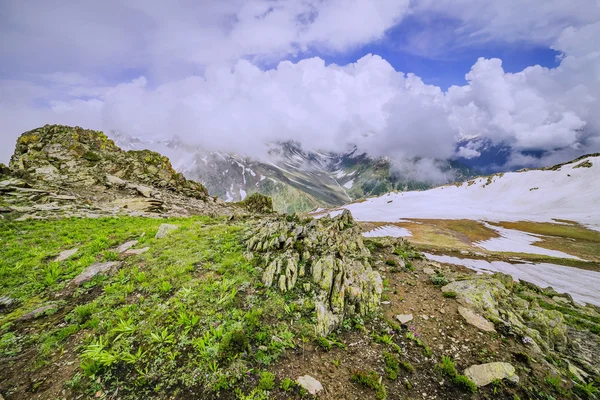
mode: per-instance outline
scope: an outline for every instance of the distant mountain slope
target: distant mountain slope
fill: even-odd
[[[551,222],[555,219],[572,220],[600,231],[600,154],[592,154],[567,163],[539,170],[526,170],[477,178],[461,184],[441,186],[430,190],[398,193],[391,193],[359,203],[346,205],[342,208],[349,209],[357,220],[395,222],[404,218],[445,219],[463,219],[497,221],[528,221]]]
[[[187,178],[198,181],[207,187],[209,193],[226,201],[239,201],[256,192],[272,197],[274,208],[281,212],[304,212],[319,207],[329,207],[338,206],[360,198],[379,195],[392,190],[427,189],[435,183],[430,178],[420,178],[413,167],[421,161],[417,159],[404,163],[403,167],[396,166],[391,159],[370,157],[354,148],[342,153],[304,151],[296,142],[270,143],[266,159],[258,160],[234,153],[207,151],[197,146],[190,146],[178,139],[154,141],[142,141],[121,133],[112,133],[111,137],[122,147],[128,149],[148,148],[166,155],[173,161],[173,166]],[[446,181],[460,181],[474,175],[472,170],[455,161],[434,161],[434,167],[442,172]]]

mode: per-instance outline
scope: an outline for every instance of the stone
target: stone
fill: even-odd
[[[61,252],[54,260],[56,262],[61,262],[66,260],[71,257],[77,253],[79,249],[77,248],[73,248],[75,249],[66,250]]]
[[[124,252],[125,255],[138,255],[142,254],[146,252],[151,248],[149,247],[143,247],[145,248],[137,249],[131,249]]]
[[[423,269],[423,272],[428,275],[435,275],[436,271],[431,268],[427,267]]]
[[[128,250],[132,247],[136,245],[138,242],[137,240],[134,240],[123,243],[115,250],[119,253],[122,253]]]
[[[14,305],[16,303],[15,299],[12,298],[8,296],[0,296],[0,311],[7,309]]]
[[[75,286],[79,286],[89,281],[99,274],[109,273],[117,269],[121,266],[121,262],[106,262],[102,263],[98,263],[94,264],[87,268],[70,282],[70,285]]]
[[[112,185],[119,186],[123,186],[127,183],[125,181],[118,177],[111,175],[106,175],[106,180],[107,184]]]
[[[495,328],[493,323],[469,309],[461,306],[459,306],[458,309],[459,314],[464,318],[466,322],[474,326],[483,331],[488,332],[496,332]]]
[[[568,368],[569,372],[577,377],[581,382],[585,382],[589,376],[586,372],[582,370],[573,364],[569,362],[568,364]]]
[[[156,239],[160,239],[165,237],[171,232],[179,228],[178,227],[177,225],[169,224],[161,224],[159,227],[158,231],[155,236]]]
[[[163,206],[163,202],[159,200],[155,199],[141,198],[122,198],[114,201],[113,204],[117,207],[133,211],[158,212],[162,210]]]
[[[57,308],[57,306],[53,304],[48,304],[50,305],[46,305],[39,307],[32,311],[23,315],[17,320],[21,321],[25,321],[41,317],[44,313],[50,310],[53,310]]]
[[[511,364],[504,362],[494,362],[490,363],[478,365],[473,365],[469,367],[464,371],[464,375],[471,379],[479,388],[487,385],[496,380],[506,379],[514,383],[518,383],[519,379],[515,369]]]
[[[411,314],[399,314],[394,317],[402,324],[405,324],[413,320],[413,315]]]
[[[322,384],[317,380],[311,376],[305,375],[297,378],[296,382],[310,394],[314,396],[319,392],[323,390]]]
[[[151,188],[146,186],[140,185],[134,185],[133,187],[138,193],[147,198],[153,197],[152,196],[155,191]]]

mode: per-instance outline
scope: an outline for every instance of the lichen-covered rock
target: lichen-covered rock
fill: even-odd
[[[149,150],[135,151],[123,151],[111,140],[101,132],[81,128],[58,125],[47,125],[25,133],[18,139],[15,152],[11,158],[9,166],[11,170],[18,171],[36,179],[54,184],[69,185],[84,183],[88,185],[104,184],[107,175],[111,176],[109,183],[114,182],[114,178],[144,184],[133,187],[142,195],[148,197],[152,194],[152,187],[170,190],[182,193],[189,197],[204,199],[208,197],[208,191],[200,184],[186,179],[173,169],[168,158]]]
[[[486,386],[494,381],[499,380],[506,379],[514,383],[519,383],[519,378],[514,367],[510,364],[505,362],[493,362],[485,364],[471,366],[464,371],[464,375],[471,379],[478,387]]]
[[[237,204],[247,209],[248,211],[256,213],[273,213],[273,208],[272,199],[257,192],[252,194]]]
[[[381,277],[369,264],[370,253],[364,245],[360,233],[348,211],[344,212],[333,219],[328,217],[302,222],[294,217],[266,219],[250,232],[247,242],[248,251],[265,253],[260,257],[265,263],[262,280],[266,287],[276,286],[282,291],[292,290],[297,286],[313,296],[317,317],[316,332],[321,335],[326,335],[340,325],[345,315],[364,315],[378,308],[383,286]]]
[[[155,236],[156,239],[161,239],[165,237],[171,232],[178,229],[179,227],[178,225],[170,224],[161,224],[159,227],[157,232]]]

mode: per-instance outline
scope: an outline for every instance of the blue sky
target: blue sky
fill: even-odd
[[[546,165],[600,150],[600,76],[596,67],[600,62],[596,37],[600,37],[600,6],[596,0],[506,0],[501,2],[489,0],[286,0],[177,1],[143,0],[66,3],[59,0],[33,0],[26,2],[9,1],[0,3],[0,133],[0,161],[7,161],[18,134],[46,123],[64,123],[152,138],[176,136],[205,147],[260,156],[270,140],[297,140],[310,149],[340,150],[353,143],[373,155],[395,158],[457,158],[499,169]],[[490,158],[490,149],[507,149],[501,159]]]

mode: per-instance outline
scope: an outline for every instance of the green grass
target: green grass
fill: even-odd
[[[372,389],[375,393],[375,398],[378,400],[383,400],[387,398],[387,391],[385,386],[380,382],[381,380],[380,376],[374,371],[361,370],[357,370],[353,372],[351,377],[351,381],[360,385],[367,388]]]
[[[98,390],[113,392],[118,388],[122,399],[146,397],[151,398],[158,391],[167,391],[175,396],[194,391],[221,391],[251,384],[252,371],[259,370],[276,361],[285,349],[295,347],[297,338],[313,333],[311,308],[295,309],[301,318],[291,327],[285,305],[293,302],[301,294],[290,291],[284,294],[262,287],[255,262],[244,259],[245,246],[242,239],[246,227],[240,222],[229,223],[220,218],[196,217],[181,219],[122,218],[112,218],[0,223],[0,240],[10,246],[0,246],[0,264],[3,274],[0,280],[0,295],[8,295],[19,300],[19,306],[10,313],[0,316],[0,357],[15,355],[33,346],[39,346],[36,365],[43,365],[71,339],[77,347],[81,365],[76,385],[83,395],[92,395]],[[106,261],[107,255],[114,259],[115,255],[108,250],[130,239],[136,239],[151,250],[138,256],[123,258],[121,270],[111,276],[97,277],[60,302],[57,314],[30,322],[34,328],[26,334],[14,330],[13,320],[52,298],[74,277],[94,262]],[[153,239],[160,223],[172,223],[181,227],[165,238]],[[73,258],[61,263],[51,261],[60,251],[75,247],[81,249]],[[261,377],[261,391],[271,386],[263,373]],[[47,269],[57,263],[61,268]]]
[[[458,374],[456,368],[455,363],[450,357],[446,356],[442,356],[441,364],[438,364],[438,369],[444,374],[449,377],[454,384],[467,390],[473,393],[477,392],[477,386],[472,380],[467,377],[463,375]]]

